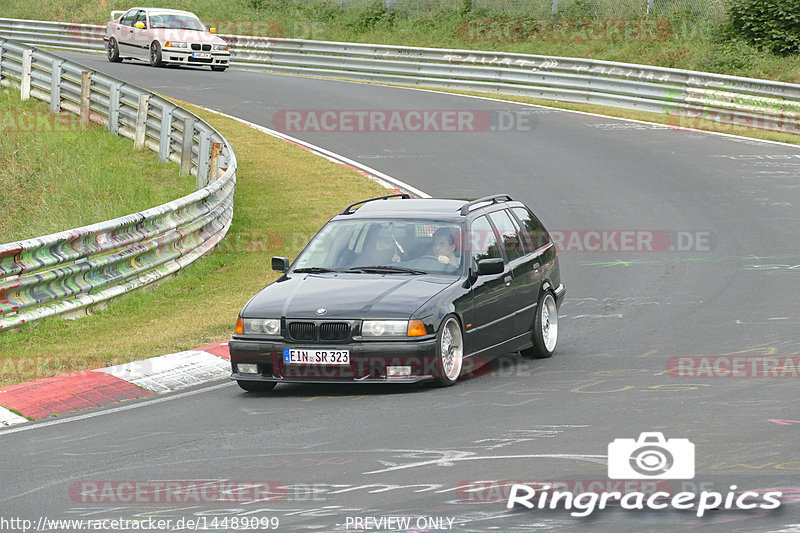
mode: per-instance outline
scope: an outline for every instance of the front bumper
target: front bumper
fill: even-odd
[[[416,340],[356,342],[331,345],[320,345],[289,343],[276,341],[233,339],[228,342],[232,371],[231,379],[239,381],[258,381],[300,383],[414,383],[434,379],[436,360],[436,336],[432,335]],[[347,349],[350,353],[350,364],[343,366],[309,365],[290,365],[283,362],[283,348],[315,348]],[[409,375],[387,377],[387,366],[408,366],[412,368]],[[240,362],[258,364],[258,374],[245,374],[237,372],[237,366]]]
[[[226,66],[228,66],[230,58],[230,51],[210,51],[202,52],[178,48],[168,47],[162,49],[162,61],[166,63],[189,65]],[[210,55],[210,58],[199,58],[193,57],[193,54],[203,54]]]

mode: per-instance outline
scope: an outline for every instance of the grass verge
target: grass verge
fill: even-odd
[[[332,163],[303,149],[254,130],[234,120],[210,113],[191,105],[178,102],[211,124],[233,144],[239,164],[233,224],[227,237],[216,250],[152,290],[138,291],[122,297],[91,316],[72,321],[55,318],[46,319],[0,335],[0,386],[61,374],[91,369],[188,349],[229,338],[238,312],[247,300],[276,277],[270,266],[271,254],[294,257],[316,230],[348,203],[385,193],[381,186],[349,168]]]
[[[130,140],[109,134],[104,127],[94,124],[83,128],[77,116],[70,113],[49,114],[49,104],[36,100],[21,101],[17,92],[4,89],[0,91],[0,208],[0,243],[22,240],[107,220],[153,207],[190,193],[194,187],[194,177],[179,178],[179,166],[175,163],[159,164],[154,153],[148,150],[134,151]]]

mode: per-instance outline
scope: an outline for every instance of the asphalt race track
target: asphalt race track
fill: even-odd
[[[462,110],[489,117],[493,126],[479,132],[288,132],[293,135],[385,172],[434,196],[471,197],[504,191],[530,205],[552,233],[565,236],[560,261],[567,294],[561,313],[559,348],[553,359],[536,361],[509,354],[479,375],[448,389],[391,387],[281,385],[269,394],[245,394],[233,383],[216,383],[183,393],[0,431],[4,483],[0,489],[2,514],[33,518],[127,518],[192,519],[278,517],[278,531],[359,531],[355,517],[410,517],[413,531],[433,531],[437,525],[457,531],[800,531],[800,367],[800,308],[800,148],[514,104],[414,90],[239,71],[218,73],[197,69],[152,68],[137,63],[109,64],[104,57],[64,54],[71,59],[149,89],[271,127],[276,113],[289,110]],[[714,510],[699,519],[692,510],[596,510],[589,518],[575,518],[567,510],[506,510],[507,480],[583,482],[598,480],[611,487],[606,466],[607,445],[616,439],[639,437],[640,432],[663,432],[667,438],[688,439],[695,444],[696,474],[691,481],[669,481],[674,492],[782,489],[784,502],[778,510]],[[277,491],[262,502],[96,502],[76,488],[91,482],[223,480],[273,484]],[[720,371],[682,378],[666,371],[678,357],[692,356]],[[657,246],[615,251],[622,231],[646,230]],[[724,377],[718,362],[742,362],[743,377]],[[756,357],[778,358],[766,377],[751,370],[765,361]],[[580,230],[597,230],[600,241]]]

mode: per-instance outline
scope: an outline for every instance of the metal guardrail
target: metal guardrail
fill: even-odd
[[[660,113],[791,133],[800,133],[800,85],[780,82],[684,70],[588,59],[465,50],[455,50],[228,35],[220,35],[231,45],[231,66],[255,70],[407,85],[509,94],[570,102],[584,103]],[[103,52],[104,26],[0,18],[0,35],[62,50]]]
[[[186,196],[159,206],[112,220],[36,238],[0,245],[0,332],[33,320],[61,313],[84,312],[91,306],[171,275],[209,251],[225,236],[232,220],[236,164],[235,154],[223,136],[194,114],[152,93],[42,51],[5,38],[0,33],[0,85],[19,86],[23,100],[32,97],[51,102],[51,112],[66,110],[79,114],[84,123],[91,121],[106,125],[110,132],[134,139],[135,146],[148,148],[158,153],[160,161],[172,160],[181,163],[181,174],[191,173],[196,176],[198,190]]]

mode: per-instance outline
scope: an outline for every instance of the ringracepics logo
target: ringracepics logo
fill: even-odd
[[[573,491],[559,490],[559,486],[543,485],[513,484],[510,489],[506,506],[510,510],[517,504],[529,509],[566,509],[575,517],[585,517],[597,510],[613,506],[628,510],[661,510],[669,508],[695,511],[697,517],[702,517],[709,510],[773,510],[781,506],[782,491],[773,491],[738,490],[738,485],[730,485],[726,494],[715,491],[703,490],[699,492],[665,490],[661,486],[656,490],[614,490],[601,492],[590,490],[577,494]],[[644,480],[693,479],[695,471],[695,446],[687,439],[665,439],[663,433],[647,432],[641,434],[638,439],[617,439],[608,445],[608,476],[612,479]]]
[[[608,445],[608,477],[612,479],[690,479],[694,478],[694,445],[688,439],[672,439],[666,442],[662,433],[641,433],[639,440],[629,439],[617,439]]]

